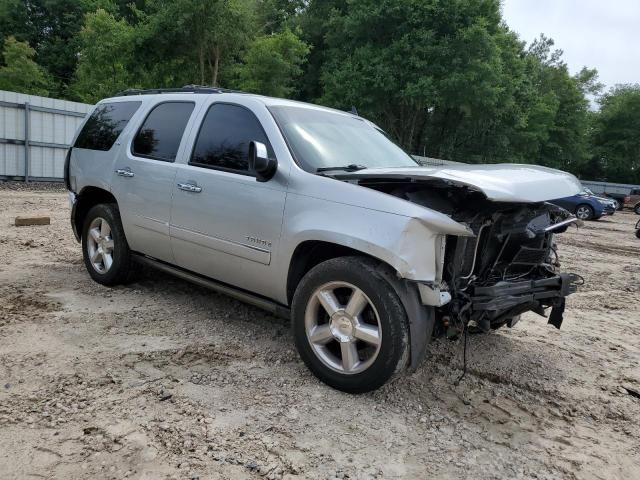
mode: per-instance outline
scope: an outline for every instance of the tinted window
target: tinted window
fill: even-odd
[[[147,117],[137,134],[133,142],[132,151],[135,155],[168,161],[174,161],[187,123],[194,108],[194,104],[189,102],[168,102],[156,106]]]
[[[110,149],[135,112],[142,103],[138,101],[127,102],[107,103],[97,107],[85,124],[76,141],[73,147],[106,151]]]
[[[244,107],[226,104],[215,104],[209,110],[204,118],[192,156],[191,163],[202,166],[208,166],[233,171],[248,172],[248,152],[250,141],[256,141],[263,143],[267,146],[269,156],[274,156],[273,152],[266,136],[259,122],[253,113]]]

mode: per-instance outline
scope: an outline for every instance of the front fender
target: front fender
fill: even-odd
[[[281,258],[286,258],[290,260],[297,246],[306,241],[321,241],[333,243],[354,249],[381,260],[394,268],[400,277],[426,283],[438,283],[441,279],[441,264],[445,234],[472,235],[471,231],[466,227],[437,212],[422,208],[416,211],[421,213],[413,217],[364,208],[301,195],[290,194],[286,204]]]
[[[587,203],[591,206],[594,211],[594,213],[596,217],[601,216],[604,214],[604,206],[597,201],[593,200]]]

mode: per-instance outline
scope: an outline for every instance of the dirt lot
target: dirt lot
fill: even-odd
[[[623,479],[640,478],[640,399],[632,393],[640,389],[640,242],[633,234],[634,213],[624,213],[568,231],[560,241],[563,266],[584,276],[587,284],[569,300],[564,326],[560,332],[535,315],[526,315],[516,327],[469,339],[469,374],[456,386],[462,363],[462,342],[440,341],[430,346],[430,357],[419,370],[372,394],[352,396],[326,388],[309,374],[294,351],[287,322],[230,299],[155,272],[142,272],[135,284],[109,289],[90,281],[69,225],[66,194],[58,187],[26,190],[0,183],[0,478],[101,478],[265,478],[269,479],[468,478],[564,478]],[[32,213],[51,214],[51,226],[12,227],[14,216]]]

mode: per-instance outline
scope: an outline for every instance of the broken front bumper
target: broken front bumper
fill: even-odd
[[[534,280],[510,281],[502,281],[490,286],[474,286],[471,301],[473,311],[498,312],[508,312],[523,306],[531,306],[533,311],[542,314],[544,307],[553,307],[548,323],[560,328],[565,302],[565,297],[577,291],[577,287],[581,284],[582,280],[578,275],[567,273],[562,273],[551,277]]]

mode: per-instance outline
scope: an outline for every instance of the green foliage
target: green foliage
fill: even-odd
[[[103,9],[99,9],[94,13],[86,15],[85,24],[80,34],[80,48],[79,61],[74,80],[70,88],[73,95],[82,101],[93,103],[102,98],[110,96],[119,91],[136,86],[134,62],[135,29],[124,20],[119,20]]]
[[[591,134],[593,156],[585,172],[595,176],[606,176],[606,180],[628,183],[640,183],[640,85],[621,85],[612,89],[600,99],[600,111],[593,119],[593,128]]]
[[[587,102],[584,91],[560,60],[562,52],[552,51],[553,41],[542,37],[526,51],[515,35],[502,25],[499,1],[384,0],[349,0],[339,9],[334,7],[325,23],[324,38],[326,51],[321,78],[323,96],[320,101],[345,110],[353,106],[385,127],[407,150],[432,156],[475,162],[515,161],[537,163],[569,169],[585,160]],[[593,87],[593,77],[586,70],[581,78],[584,90]]]
[[[526,53],[525,84],[527,88],[527,101],[524,106],[528,122],[526,126],[520,133],[528,142],[526,152],[530,155],[533,162],[575,172],[587,158],[587,124],[589,103],[585,95],[588,91],[595,92],[598,87],[596,71],[584,69],[574,78],[570,75],[566,66],[561,60],[562,52],[558,50],[551,50],[554,44],[552,40],[542,36],[529,47]]]
[[[381,2],[375,0],[349,1],[342,10],[334,9],[327,22],[325,38],[328,50],[322,79],[323,91],[322,101],[340,108],[348,108],[353,105],[382,124],[409,151],[423,151],[434,156],[457,158],[463,156],[475,146],[496,147],[488,144],[489,136],[507,101],[504,94],[510,88],[511,74],[504,65],[501,45],[509,43],[503,37],[507,33],[500,27],[499,1],[469,0],[442,1],[432,0],[388,0]]]
[[[302,72],[301,66],[304,62],[309,52],[309,47],[292,32],[288,29],[276,34],[262,36],[255,39],[243,57],[243,64],[238,68],[239,74],[238,85],[240,89],[277,97],[286,97],[291,95],[295,88],[295,82]]]
[[[325,38],[328,32],[329,26],[327,21],[329,17],[345,11],[346,7],[346,0],[311,0],[297,17],[294,22],[302,32],[302,40],[312,47],[300,82],[300,99],[313,102],[318,102],[322,95],[321,77],[330,53],[327,47]]]
[[[191,70],[197,69],[197,75],[192,75],[190,83],[219,85],[221,77],[225,76],[225,69],[238,53],[249,43],[254,11],[250,7],[254,4],[246,0],[149,0],[149,13],[143,27],[146,31],[143,38],[141,52],[150,54],[151,58],[166,58],[177,59],[179,65],[191,65]]]
[[[595,70],[585,68],[572,76],[552,40],[543,35],[527,47],[503,22],[498,0],[0,0],[0,41],[5,45],[4,64],[0,63],[1,88],[93,102],[127,88],[175,87],[190,84],[222,85],[273,96],[289,97],[348,110],[354,105],[362,115],[376,122],[407,150],[413,153],[470,162],[511,162],[534,163],[564,169],[590,178],[640,182],[636,137],[640,138],[639,86],[622,86],[601,96],[599,112],[589,108],[603,91]]]
[[[46,69],[55,81],[51,94],[62,96],[66,85],[71,81],[77,64],[78,40],[84,14],[91,9],[95,10],[98,1],[78,0],[4,0],[0,3],[6,3],[6,9],[0,9],[0,38],[4,34],[15,36],[18,40],[27,42],[36,50],[36,62]]]
[[[13,37],[8,37],[4,42],[4,48],[2,53],[5,65],[0,67],[0,90],[17,91],[30,94],[47,96],[51,86],[51,80],[44,69],[34,62],[35,50],[30,47],[26,42],[19,42]]]
[[[284,29],[291,24],[295,22],[296,15],[304,9],[305,5],[305,0],[257,0],[256,7],[257,26],[258,30],[264,33],[275,33]]]

